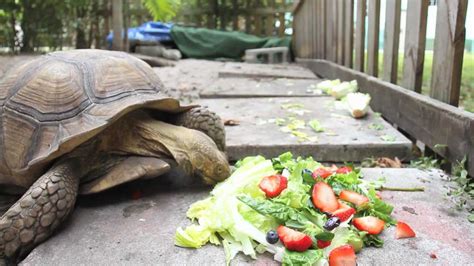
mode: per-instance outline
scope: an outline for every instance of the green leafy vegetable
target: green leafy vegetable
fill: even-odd
[[[295,266],[311,266],[317,263],[323,256],[323,252],[320,250],[309,250],[302,252],[298,252],[285,250],[285,252],[283,258],[282,265]]]
[[[313,119],[309,121],[308,124],[314,131],[319,133],[320,132],[324,132],[324,128],[323,128],[318,120],[314,119]]]
[[[397,140],[396,139],[394,136],[388,135],[384,135],[380,137],[383,141],[389,142],[393,142]]]

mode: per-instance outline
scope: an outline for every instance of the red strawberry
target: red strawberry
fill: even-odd
[[[338,209],[343,209],[352,208],[344,202],[345,201],[339,200],[338,199],[339,207]]]
[[[312,176],[315,179],[319,177],[323,178],[324,179],[332,175],[333,173],[333,172],[323,167],[320,167],[313,171]]]
[[[356,266],[356,257],[355,252],[352,246],[347,244],[338,247],[332,250],[329,255],[329,266]]]
[[[367,233],[375,235],[380,233],[384,228],[385,222],[382,220],[376,217],[371,216],[367,216],[365,217],[355,218],[352,220],[352,224],[359,230],[369,232]]]
[[[345,166],[338,168],[336,171],[337,174],[346,174],[351,172],[354,170],[350,167],[348,166]]]
[[[349,219],[352,215],[356,213],[356,210],[353,208],[348,207],[350,208],[341,208],[337,210],[332,213],[332,216],[335,216],[339,218],[340,222],[343,222]]]
[[[295,251],[303,252],[310,248],[312,246],[312,242],[311,238],[307,235],[287,227],[281,225],[277,228],[277,232],[280,239],[284,245],[288,250]]]
[[[399,221],[398,222],[396,228],[396,237],[397,239],[404,238],[411,238],[416,236],[415,232],[412,229],[409,225],[403,222]]]
[[[336,197],[333,190],[332,189],[329,185],[323,182],[319,182],[314,185],[312,192],[312,199],[314,206],[318,208],[321,212],[328,212],[330,213],[338,209],[339,205]]]
[[[262,179],[259,184],[259,188],[264,192],[268,198],[272,198],[278,196],[283,190],[287,188],[287,182],[288,184],[287,178],[281,175],[270,175],[272,176],[267,176]]]
[[[318,238],[317,243],[317,247],[320,249],[326,248],[326,247],[330,246],[331,242],[332,241],[327,241],[319,240]]]
[[[340,192],[339,198],[345,201],[350,202],[356,205],[361,205],[365,203],[369,202],[369,199],[365,196],[355,192],[346,190],[344,190]]]

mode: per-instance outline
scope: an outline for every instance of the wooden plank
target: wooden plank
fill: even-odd
[[[398,61],[400,29],[401,4],[401,0],[386,0],[386,8],[384,42],[383,76],[383,80],[396,84],[397,83],[398,65]]]
[[[353,63],[353,48],[354,36],[353,38],[354,30],[354,0],[345,0],[344,3],[345,3],[344,12],[345,21],[344,32],[344,38],[345,42],[344,43],[344,65],[347,67],[352,67]]]
[[[335,1],[330,0],[326,0],[326,36],[326,59],[332,61],[336,61],[337,49],[336,43],[337,21],[337,11]]]
[[[318,18],[318,25],[319,30],[316,37],[317,37],[319,50],[319,58],[325,58],[326,55],[325,50],[325,44],[324,40],[326,32],[326,12],[324,12],[325,8],[325,1],[323,0],[318,0],[317,3],[317,8],[316,13],[315,13]]]
[[[378,75],[378,61],[379,39],[380,17],[380,0],[369,0],[368,13],[368,33],[367,56],[367,68],[366,72],[370,75],[377,77]]]
[[[344,64],[344,46],[345,42],[344,37],[345,37],[344,32],[345,18],[344,14],[345,2],[347,0],[337,0],[335,1],[336,7],[337,17],[337,34],[336,38],[337,54],[336,62],[340,64]]]
[[[354,69],[363,72],[365,68],[365,32],[366,4],[366,0],[357,0],[357,14],[355,40],[355,56]]]
[[[406,23],[411,26],[406,28],[405,38],[404,59],[404,65],[402,83],[403,87],[417,92],[421,92],[423,73],[425,46],[426,37],[427,15],[429,0],[408,0]]]
[[[346,68],[325,60],[296,59],[299,63],[311,69],[318,75],[328,79],[357,80],[361,92],[368,93],[372,96],[371,106],[376,112],[381,112],[385,119],[395,124],[401,129],[422,142],[452,162],[460,161],[467,155],[467,169],[470,175],[474,177],[474,114],[455,107],[396,85],[378,79],[357,71]],[[441,145],[447,147],[442,149],[436,149],[434,145]]]
[[[290,150],[295,154],[307,156],[313,156],[317,160],[340,162],[349,161],[358,161],[371,156],[377,157],[382,156],[397,157],[404,160],[409,159],[411,152],[411,142],[382,119],[370,111],[365,119],[354,119],[349,115],[347,110],[334,108],[334,97],[294,97],[289,99],[285,97],[273,97],[271,98],[254,98],[250,100],[246,98],[220,99],[199,99],[195,103],[207,107],[215,112],[224,120],[230,119],[239,121],[240,125],[226,128],[226,134],[227,154],[230,160],[234,161],[244,157],[259,154],[268,157],[273,157]],[[310,139],[300,139],[287,132],[283,132],[273,119],[279,118],[286,119],[294,115],[293,111],[281,107],[290,103],[300,104],[306,112],[297,118],[306,122],[316,118],[326,130],[321,133],[316,133],[309,127],[297,130],[311,137],[317,137],[317,141]],[[378,131],[370,128],[371,123],[383,126],[383,130]],[[384,135],[392,136],[396,140],[388,142],[382,139]]]
[[[436,30],[436,37],[434,45],[433,64],[432,72],[431,89],[430,95],[434,98],[455,106],[459,103],[461,80],[464,49],[466,34],[465,24],[468,0],[440,0],[438,4]]]
[[[310,30],[312,46],[311,58],[318,58],[318,44],[317,35],[318,31],[317,22],[318,18],[316,14],[317,6],[317,1],[313,0],[309,9],[310,10],[311,20],[311,32]]]

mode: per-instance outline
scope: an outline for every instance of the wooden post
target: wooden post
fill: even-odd
[[[366,0],[357,0],[357,19],[356,23],[355,44],[355,58],[354,69],[363,72],[364,70],[365,60],[365,32],[366,4]]]
[[[337,14],[336,3],[332,0],[326,0],[326,26],[326,58],[331,61],[336,62],[337,53],[336,44],[337,18]]]
[[[344,0],[345,2],[344,13],[345,20],[344,25],[345,23],[344,30],[344,40],[345,38],[344,47],[344,65],[347,67],[351,68],[353,64],[353,46],[354,36],[353,38],[354,30],[354,0]]]
[[[404,65],[402,83],[403,87],[417,92],[421,92],[423,73],[425,46],[426,36],[427,14],[429,0],[410,0],[408,2],[406,19],[407,25],[411,25],[406,29],[405,39],[404,60]]]
[[[380,13],[380,0],[369,0],[368,17],[368,44],[367,48],[368,52],[367,57],[367,74],[376,77],[378,76],[378,61],[379,39]]]
[[[434,98],[455,106],[459,103],[461,79],[465,39],[466,35],[465,24],[468,0],[440,0],[438,3],[437,18],[434,48],[431,88],[430,96]]]
[[[239,26],[238,7],[238,0],[232,0],[232,27],[234,31],[238,31],[239,30]]]
[[[245,18],[245,32],[250,34],[251,32],[251,26],[252,24],[251,17],[248,11],[250,10],[251,6],[251,0],[246,0],[246,6],[245,4],[246,9]]]
[[[384,58],[383,62],[384,66],[383,80],[396,84],[397,83],[398,65],[398,55],[399,47],[400,27],[401,5],[401,0],[386,0],[386,15],[384,39],[384,52],[383,56]]]
[[[128,0],[123,0],[124,8],[124,23],[123,46],[123,50],[129,52],[130,50],[130,45],[128,35],[128,28],[130,25],[130,10]]]
[[[112,5],[112,10],[113,32],[113,36],[112,49],[115,50],[122,51],[123,49],[122,30],[123,32],[123,15],[122,4],[122,0],[113,0]]]

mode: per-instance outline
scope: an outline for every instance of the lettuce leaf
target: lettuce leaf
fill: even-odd
[[[303,252],[298,252],[286,250],[285,251],[283,258],[282,265],[295,266],[311,266],[315,264],[319,260],[323,257],[323,251],[319,250],[310,249]]]

